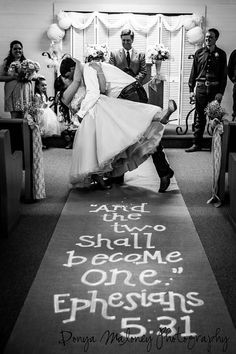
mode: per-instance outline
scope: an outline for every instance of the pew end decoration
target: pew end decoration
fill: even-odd
[[[24,119],[27,123],[31,130],[32,134],[32,194],[32,200],[40,200],[46,198],[43,161],[42,144],[41,134],[42,132],[42,111],[41,107],[35,98],[31,103],[27,104],[26,102],[24,105]]]
[[[226,116],[226,111],[220,104],[217,100],[213,100],[212,102],[208,103],[208,104],[205,110],[206,115],[208,118],[209,119],[212,130],[219,124],[222,123],[223,118]]]
[[[219,178],[221,165],[222,147],[222,139],[221,137],[223,133],[223,120],[226,115],[226,111],[220,104],[216,99],[208,104],[205,110],[206,115],[209,119],[212,131],[212,171],[212,194],[211,198],[207,202],[207,204],[212,204],[216,207],[220,207],[222,203],[218,195]]]

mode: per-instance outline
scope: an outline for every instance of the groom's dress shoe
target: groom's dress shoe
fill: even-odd
[[[170,184],[170,180],[173,176],[174,175],[174,171],[171,170],[166,176],[160,177],[160,186],[159,191],[160,193],[164,193],[166,191]]]
[[[96,187],[101,190],[107,190],[112,188],[112,186],[110,184],[106,183],[106,182],[102,177],[97,175],[93,175],[92,177],[92,181],[94,182],[95,187]]]
[[[122,176],[114,177],[113,177],[109,179],[111,184],[123,185],[124,183],[124,175],[120,175]]]

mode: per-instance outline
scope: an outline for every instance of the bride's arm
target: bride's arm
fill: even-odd
[[[74,59],[76,63],[73,79],[72,83],[67,87],[62,96],[62,102],[68,107],[71,102],[81,83],[83,68],[82,64],[78,60]]]
[[[89,66],[93,67],[96,71],[97,72],[97,76],[99,84],[100,93],[105,94],[106,90],[106,81],[103,70],[102,69],[101,64],[100,66],[98,62],[93,61],[91,62],[90,62]]]
[[[93,108],[100,96],[99,84],[96,72],[92,67],[88,65],[88,63],[84,65],[84,71],[83,71],[86,90],[86,94],[81,104],[81,107],[78,113],[79,117],[83,118],[90,109]]]

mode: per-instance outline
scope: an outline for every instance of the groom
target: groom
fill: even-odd
[[[111,97],[127,99],[138,102],[140,101],[140,91],[145,89],[138,81],[115,66],[103,62],[96,65],[100,68],[102,74],[104,74],[106,81],[106,95]],[[83,118],[87,112],[86,108],[96,102],[100,95],[97,75],[98,71],[94,70],[92,62],[90,66],[85,64],[83,74],[86,87],[86,95],[78,112],[79,117]],[[62,77],[72,80],[74,75],[75,63],[72,58],[66,58],[61,62],[60,71]],[[160,176],[161,182],[159,192],[163,192],[170,186],[170,178],[174,175],[167,162],[166,170],[166,174]],[[155,167],[158,173],[158,168],[159,160],[157,156],[157,151],[152,156]],[[123,184],[123,175],[113,181],[116,183]],[[169,107],[170,115],[177,107]]]

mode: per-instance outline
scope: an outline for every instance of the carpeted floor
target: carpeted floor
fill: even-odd
[[[71,151],[60,149],[50,149],[45,151],[46,181],[48,196],[46,200],[38,203],[22,206],[22,215],[19,223],[9,239],[0,241],[1,246],[0,255],[0,278],[1,292],[0,296],[1,306],[0,311],[1,345],[2,349],[9,335],[35,276],[67,197],[68,188],[67,179]],[[210,176],[210,152],[201,152],[193,154],[187,154],[181,149],[176,150],[168,149],[167,153],[185,201],[199,235],[212,268],[214,272],[221,291],[235,325],[236,322],[235,289],[235,252],[236,248],[235,233],[228,220],[228,207],[224,206],[218,209],[205,204],[209,197],[211,181]]]
[[[177,181],[185,202],[208,258],[230,313],[235,326],[236,326],[236,285],[236,231],[230,222],[229,213],[229,206],[228,202],[219,208],[217,208],[205,203],[211,197],[211,153],[208,151],[197,152],[190,154],[181,149],[168,149],[167,152],[169,160],[174,170]]]

